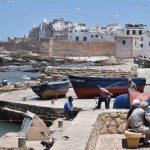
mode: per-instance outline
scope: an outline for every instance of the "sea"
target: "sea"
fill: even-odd
[[[22,66],[8,66],[0,67],[0,82],[4,79],[5,79],[9,82],[7,83],[12,83],[23,82],[29,80],[30,80],[31,77],[36,78],[37,78],[37,77],[39,74],[39,72],[25,72],[28,70],[32,69],[32,65],[26,65]],[[2,70],[4,71],[1,71]]]
[[[1,72],[0,73],[0,82],[4,79],[5,79],[9,82],[7,83],[16,83],[20,82],[29,81],[31,77],[37,78],[39,74],[39,72],[25,72],[23,71],[32,69],[32,65],[26,65],[22,66],[6,66],[0,67],[0,70],[5,70]],[[7,133],[10,132],[19,132],[21,125],[21,124],[14,123],[9,121],[9,120],[4,121],[0,120],[0,136],[2,136]]]

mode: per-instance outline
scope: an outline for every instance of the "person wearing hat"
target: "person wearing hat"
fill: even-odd
[[[135,83],[133,82],[131,78],[128,79],[129,90],[136,91],[137,91],[137,87]]]
[[[144,140],[143,145],[150,145],[149,141],[150,139],[150,126],[145,125],[145,114],[147,111],[148,107],[148,103],[147,101],[143,101],[140,103],[140,107],[135,109],[132,113],[129,118],[130,118],[130,123],[131,129],[133,132],[142,133],[146,136],[145,137]]]
[[[68,103],[67,101],[64,105],[64,107],[63,111],[66,118],[66,119],[71,120],[69,119],[74,119],[74,116],[75,118],[78,113],[79,112],[77,108],[76,110],[73,106],[73,100],[72,96],[69,96],[68,99]]]
[[[140,107],[140,101],[137,99],[135,99],[132,104],[129,111],[128,110],[127,119],[126,127],[124,128],[129,129],[131,128],[129,124],[130,124],[130,118],[128,117],[130,117],[132,113],[135,109]]]

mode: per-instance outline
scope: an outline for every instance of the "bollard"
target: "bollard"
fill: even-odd
[[[55,100],[53,98],[51,101],[51,104],[54,104]]]
[[[28,99],[25,97],[23,97],[23,101],[26,101]]]
[[[58,121],[58,128],[62,128],[63,126],[63,121],[64,120],[60,119]]]
[[[18,148],[22,148],[26,147],[26,137],[18,137]]]

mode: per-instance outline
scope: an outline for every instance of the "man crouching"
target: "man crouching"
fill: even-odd
[[[145,102],[141,102],[140,107],[135,109],[132,113],[130,117],[129,116],[130,122],[130,126],[133,131],[136,132],[145,134],[144,145],[148,145],[150,143],[148,142],[150,138],[150,126],[146,126],[145,123],[145,113],[147,112],[148,106],[148,102],[144,101]]]

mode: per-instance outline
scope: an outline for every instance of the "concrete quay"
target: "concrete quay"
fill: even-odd
[[[74,99],[73,103],[75,107],[78,107],[83,109],[84,111],[80,112],[76,118],[74,120],[70,121],[63,120],[63,128],[58,128],[58,120],[55,120],[50,128],[54,133],[53,136],[57,139],[58,139],[62,136],[63,136],[64,131],[68,133],[69,141],[68,147],[65,143],[67,147],[63,149],[70,149],[69,145],[71,144],[72,145],[71,150],[76,149],[76,148],[78,144],[78,149],[84,149],[89,138],[95,122],[98,114],[99,114],[99,111],[105,110],[103,102],[102,105],[102,109],[100,110],[93,111],[93,107],[94,109],[96,105],[96,100],[94,99],[86,99],[82,100],[78,99],[77,98],[72,88],[70,88],[67,94],[66,98],[60,98],[62,99],[55,100],[54,104],[51,103],[51,100],[40,100],[37,96],[31,89],[8,92],[1,94],[0,95],[0,102],[5,102],[18,105],[20,104],[25,106],[28,105],[35,106],[38,108],[43,107],[47,108],[62,109],[64,105],[64,104],[67,100],[67,97],[71,95]],[[18,138],[16,137],[17,133],[10,133],[0,138],[0,147],[9,147],[7,148],[13,147],[17,147],[17,144]],[[41,150],[43,149],[41,143],[40,145],[40,141],[27,141],[26,143],[27,147],[32,147],[36,150]],[[59,143],[54,145],[57,147],[53,149],[58,149],[57,145],[59,145]],[[75,142],[77,145],[73,145],[73,141],[76,140],[76,142]],[[113,101],[112,99],[111,103],[111,107],[112,107]],[[57,142],[65,139],[61,139],[56,141]],[[78,135],[81,135],[81,137],[78,137]],[[25,99],[24,101],[24,97],[26,97]],[[69,140],[72,139],[71,141]]]
[[[57,100],[56,99],[54,104],[51,104],[51,100],[39,100],[37,96],[33,93],[31,89],[15,91],[6,93],[0,94],[0,101],[6,101],[11,103],[22,104],[27,105],[25,104],[37,106],[37,108],[42,106],[43,107],[47,108],[48,107],[56,109],[58,108],[62,109],[64,104],[67,100],[68,95],[69,96],[73,96],[74,100],[74,106],[82,108],[84,111],[79,112],[78,116],[73,120],[71,121],[67,121],[63,119],[63,126],[62,128],[58,128],[58,120],[55,120],[50,128],[50,130],[54,132],[55,133],[51,136],[55,138],[56,138],[55,142],[52,148],[52,150],[63,150],[61,149],[70,150],[83,150],[87,149],[89,150],[91,149],[86,147],[88,142],[91,137],[91,133],[92,133],[99,114],[105,112],[104,103],[102,103],[102,109],[98,110],[93,110],[94,107],[95,109],[96,103],[94,99],[86,99],[82,100],[78,99],[77,98],[72,88],[70,88],[67,94],[67,98],[62,98]],[[0,147],[17,147],[18,145],[17,140],[18,142],[17,133],[10,133],[0,138]],[[97,137],[96,136],[94,141],[96,146],[93,150],[96,148],[96,150],[99,150],[103,148],[107,145],[107,149],[109,144],[107,143],[108,141],[112,143],[113,143],[113,140],[116,136],[116,134],[111,134],[111,136],[109,136],[101,135]],[[42,141],[26,141],[26,143],[27,147],[31,147],[35,149],[36,150],[42,150],[43,148],[41,144],[39,143]],[[115,144],[115,149],[120,148],[118,149],[123,149],[122,146],[121,141],[122,143],[122,138],[124,138],[123,134],[118,134],[117,133],[118,137]],[[110,107],[111,109],[108,111],[114,111],[112,108],[113,107],[113,103],[114,99],[112,99],[111,102]],[[146,86],[145,89],[146,92],[150,91],[150,86]],[[100,139],[104,136],[105,137],[106,137],[105,141]],[[63,138],[63,136],[68,136],[69,138],[67,139]],[[24,101],[24,97],[26,97],[26,100]]]

